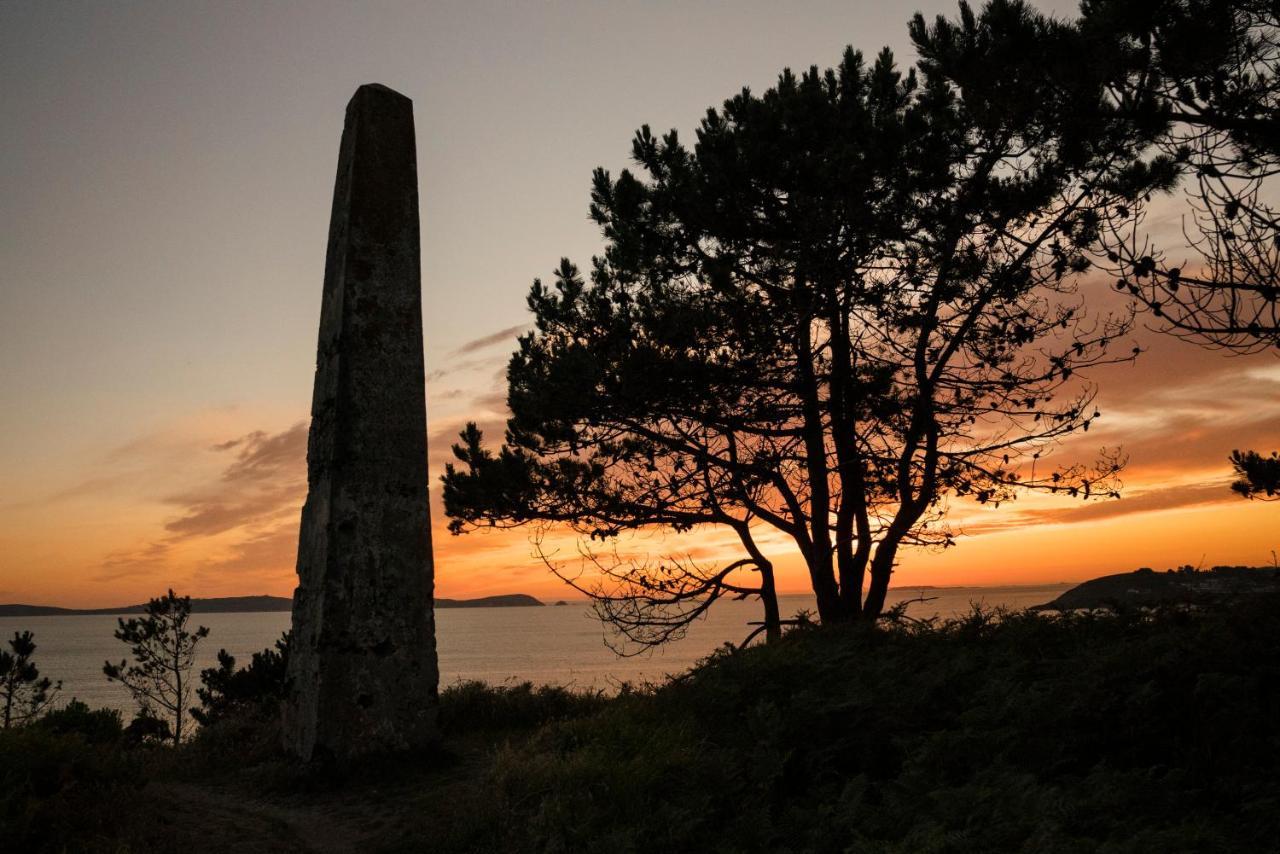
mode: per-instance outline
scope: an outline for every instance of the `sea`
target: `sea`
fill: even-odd
[[[657,682],[685,671],[724,643],[741,644],[760,618],[759,603],[724,601],[715,604],[681,639],[645,652],[620,645],[617,637],[601,623],[587,602],[548,606],[437,609],[437,642],[442,688],[459,681],[478,680],[497,685],[527,682],[615,692],[624,685]],[[93,707],[113,707],[131,716],[133,703],[124,687],[107,681],[101,671],[106,660],[119,661],[127,656],[127,647],[112,636],[119,617],[110,615],[59,616],[0,618],[0,638],[6,641],[17,631],[31,630],[37,645],[34,660],[42,675],[63,683],[55,706],[76,697]],[[922,599],[907,605],[911,617],[948,616],[969,611],[974,603],[1018,609],[1051,601],[1072,584],[1040,586],[964,587],[890,590],[889,602]],[[265,613],[213,613],[193,615],[193,622],[211,629],[198,648],[196,669],[214,666],[218,649],[225,649],[244,666],[252,653],[271,646],[289,626],[289,612]],[[783,617],[815,609],[811,595],[780,596]]]

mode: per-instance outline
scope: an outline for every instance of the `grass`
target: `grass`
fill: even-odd
[[[1267,851],[1280,833],[1280,600],[1260,600],[1233,610],[1046,616],[976,612],[963,619],[930,624],[902,621],[877,629],[797,629],[777,644],[713,656],[681,680],[612,697],[559,689],[460,683],[441,692],[442,753],[315,773],[300,771],[278,757],[269,722],[241,721],[209,728],[180,750],[147,755],[148,790],[120,785],[83,789],[89,803],[21,796],[53,814],[74,808],[91,814],[93,796],[141,810],[170,779],[186,779],[288,804],[306,787],[308,803],[333,804],[333,815],[383,811],[362,830],[365,851],[693,851],[1050,852]],[[23,742],[26,734],[0,739],[0,762],[27,749],[72,759],[71,748]],[[119,833],[118,850],[145,850],[128,826]]]
[[[594,850],[807,851],[1266,851],[1280,830],[1280,610],[1272,602],[1240,612],[1068,616],[1059,618],[978,612],[962,620],[930,625],[902,623],[885,631],[815,630],[792,633],[782,644],[714,657],[686,679],[649,693],[620,697],[594,715],[544,726],[529,739],[500,745],[461,809],[427,811],[404,851],[446,828],[443,850],[566,851]]]

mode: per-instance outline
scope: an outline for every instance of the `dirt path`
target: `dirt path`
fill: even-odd
[[[186,850],[192,854],[226,851],[313,854],[332,854],[363,851],[384,826],[386,817],[369,810],[370,805],[324,801],[304,805],[284,803],[248,797],[232,790],[188,783],[170,782],[164,786],[164,796],[172,804],[174,824],[193,829]]]

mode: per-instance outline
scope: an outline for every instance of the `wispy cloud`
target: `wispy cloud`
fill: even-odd
[[[500,343],[507,342],[528,329],[528,323],[508,327],[488,335],[470,340],[451,352],[450,356],[457,356],[468,355],[483,350]]]
[[[134,547],[111,552],[102,562],[94,580],[105,582],[153,574],[172,566],[183,546],[197,540],[223,536],[226,555],[203,563],[229,572],[267,567],[277,571],[293,550],[296,539],[298,512],[306,493],[306,423],[298,423],[278,434],[258,430],[206,447],[206,453],[230,457],[215,476],[163,499],[164,504],[177,508],[177,513],[161,523],[162,533]],[[146,445],[131,443],[133,453],[141,453]]]
[[[1138,491],[1117,499],[1103,498],[1059,507],[1019,509],[1006,508],[1000,515],[992,519],[964,523],[964,534],[975,535],[1046,524],[1076,524],[1097,522],[1133,514],[1162,511],[1236,501],[1224,479],[1208,483],[1172,486]]]
[[[452,363],[447,368],[435,369],[427,372],[425,378],[427,383],[437,382],[449,376],[471,370],[489,368],[505,363],[507,358],[503,355],[491,355],[472,359],[468,359]]]
[[[275,520],[283,513],[293,513],[306,494],[305,468],[307,429],[305,423],[299,423],[284,432],[272,435],[259,430],[214,446],[212,450],[221,453],[236,451],[236,457],[223,471],[217,481],[165,499],[166,503],[180,507],[181,514],[165,522],[164,529],[179,538],[215,535],[237,528]]]
[[[132,548],[122,549],[109,553],[101,562],[98,573],[93,576],[93,580],[100,582],[110,582],[128,578],[146,576],[167,565],[173,544],[164,540],[157,540],[139,545]]]

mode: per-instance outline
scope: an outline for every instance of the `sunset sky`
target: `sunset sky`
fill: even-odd
[[[625,167],[632,132],[643,123],[690,132],[706,110],[746,85],[763,91],[784,66],[833,65],[847,43],[870,53],[887,43],[910,62],[905,22],[912,11],[953,12],[949,2],[395,3],[56,3],[0,2],[0,520],[0,600],[90,607],[134,602],[172,587],[192,595],[291,594],[330,198],[345,103],[360,83],[383,82],[414,99],[418,131],[428,408],[432,478],[438,477],[458,429],[470,418],[500,436],[506,359],[529,320],[524,299],[533,277],[547,276],[563,255],[585,264],[602,243],[586,215],[591,169]],[[1090,462],[1100,446],[1123,445],[1130,459],[1123,499],[1083,505],[1023,499],[995,510],[956,503],[952,523],[968,534],[946,553],[906,555],[895,585],[1024,584],[1075,580],[1145,566],[1269,562],[1280,545],[1280,507],[1234,499],[1226,456],[1235,447],[1280,448],[1280,358],[1229,358],[1142,329],[1136,338],[1148,350],[1135,364],[1096,372],[1103,418],[1062,452]],[[437,595],[454,598],[520,591],[555,600],[570,594],[532,555],[527,532],[449,536],[437,501],[434,511]],[[731,553],[728,537],[699,532],[644,541],[655,552]],[[800,562],[772,539],[784,592],[805,591]],[[1175,231],[1181,209],[1176,198],[1159,207],[1156,227]],[[1040,4],[1040,8],[1069,15],[1073,1]]]

